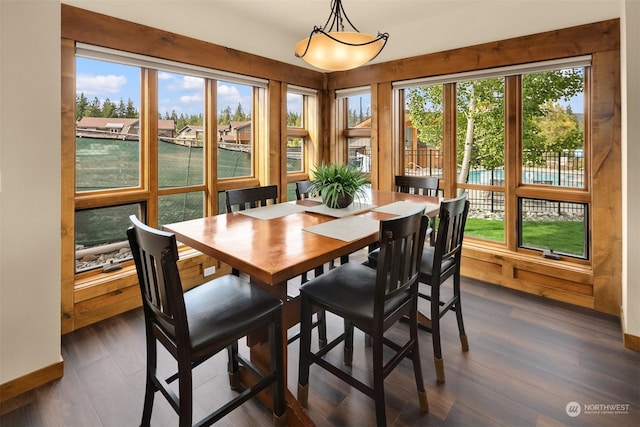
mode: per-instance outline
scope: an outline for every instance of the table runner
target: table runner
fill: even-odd
[[[372,211],[397,215],[410,215],[415,213],[419,211],[425,211],[425,209],[430,211],[438,208],[438,206],[433,204],[427,203],[419,203],[402,201],[398,201],[390,204],[381,206],[374,209]]]
[[[337,218],[341,218],[364,212],[370,210],[376,206],[366,203],[358,202],[354,202],[346,208],[338,209],[330,208],[324,204],[320,204],[315,206],[308,206],[306,209],[307,212],[316,213],[324,215],[331,216]]]
[[[379,231],[379,221],[368,217],[350,216],[341,218],[312,226],[304,228],[303,230],[347,242],[353,241],[362,238]]]
[[[262,220],[269,220],[292,214],[303,212],[308,209],[308,207],[292,203],[278,203],[276,204],[270,205],[239,211],[238,213]]]

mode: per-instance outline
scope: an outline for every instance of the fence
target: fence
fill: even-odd
[[[536,157],[539,161],[534,165],[523,165],[522,170],[522,184],[528,184],[577,188],[584,188],[584,163],[583,150],[565,150],[560,152],[546,153]],[[438,149],[430,147],[419,147],[418,150],[405,149],[405,175],[425,175],[442,177],[442,156]],[[584,217],[585,206],[580,204],[546,200],[522,199],[521,204],[523,216],[536,217],[546,215],[554,215],[580,218]],[[485,215],[494,214],[499,217],[504,211],[504,193],[500,191],[469,189],[468,193],[472,211]],[[472,169],[467,178],[467,184],[494,186],[504,186],[504,169],[498,169],[488,170],[484,169]],[[528,158],[527,153],[523,153],[523,158]]]

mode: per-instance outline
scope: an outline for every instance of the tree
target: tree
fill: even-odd
[[[129,98],[126,105],[125,112],[125,117],[128,118],[138,118],[139,114],[131,98]]]
[[[457,161],[460,166],[458,182],[466,182],[471,168],[479,167],[491,170],[504,164],[504,78],[489,78],[480,80],[458,82],[456,102],[457,118]],[[584,81],[584,69],[576,68],[523,74],[522,81],[523,137],[523,151],[526,161],[540,158],[540,154],[551,148],[555,150],[574,148],[576,141],[581,141],[581,134],[565,134],[563,139],[550,142],[546,139],[553,136],[550,132],[540,132],[540,119],[551,112],[545,105],[562,99],[566,100],[583,91]],[[427,86],[411,89],[408,94],[408,106],[413,126],[418,130],[418,140],[441,148],[442,140],[442,86]]]
[[[108,98],[107,97],[103,103],[102,110],[102,117],[110,118],[112,117],[116,117],[116,107],[114,103]]]
[[[290,112],[287,112],[287,126],[292,127],[301,127],[302,124],[301,119],[301,115],[297,113],[288,111]]]
[[[78,121],[83,117],[85,116],[88,106],[88,101],[84,94],[85,93],[81,93],[79,97],[77,95],[76,98],[76,121]]]
[[[233,121],[245,121],[249,120],[248,116],[244,112],[241,103],[238,103],[238,105],[234,114],[232,118]]]
[[[96,97],[95,96],[93,100],[86,108],[84,117],[101,117],[102,115],[102,110],[100,100]]]
[[[218,124],[228,125],[231,121],[231,109],[229,106],[222,110],[218,116]]]

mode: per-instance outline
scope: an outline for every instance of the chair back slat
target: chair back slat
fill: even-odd
[[[277,185],[271,185],[267,186],[255,187],[230,190],[226,190],[226,204],[228,213],[232,212],[234,207],[239,211],[256,207],[265,206],[270,203],[275,205],[278,195],[278,189]]]
[[[296,196],[297,200],[302,200],[317,196],[311,192],[312,188],[311,181],[307,180],[303,180],[305,181],[300,181],[296,182]]]
[[[459,259],[461,255],[465,224],[469,208],[469,202],[465,193],[458,198],[442,201],[440,207],[438,230],[436,235],[434,259],[434,263],[432,275],[435,276],[440,275],[442,263],[450,259],[455,259],[458,269],[460,264]]]
[[[417,291],[420,261],[428,222],[428,218],[421,212],[412,215],[380,221],[380,252],[377,266],[375,308],[377,312],[374,317],[378,315],[382,320],[386,302],[397,297],[404,292],[410,297],[409,292]]]
[[[430,176],[395,176],[395,183],[396,191],[405,193],[426,195],[429,196],[438,196],[439,188],[439,178]]]
[[[153,317],[154,323],[158,324],[171,336],[175,336],[178,330],[184,331],[188,335],[182,286],[177,266],[178,254],[175,235],[157,230],[145,225],[133,215],[129,218],[134,225],[127,231],[129,241],[137,272],[145,312],[145,316]]]

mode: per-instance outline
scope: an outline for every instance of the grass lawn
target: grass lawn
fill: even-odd
[[[585,256],[584,223],[580,221],[524,221],[522,234],[523,246],[541,249],[552,249],[556,252],[580,256]],[[495,241],[504,242],[504,222],[500,220],[493,220],[477,218],[468,218],[466,223],[465,232],[466,236]]]

